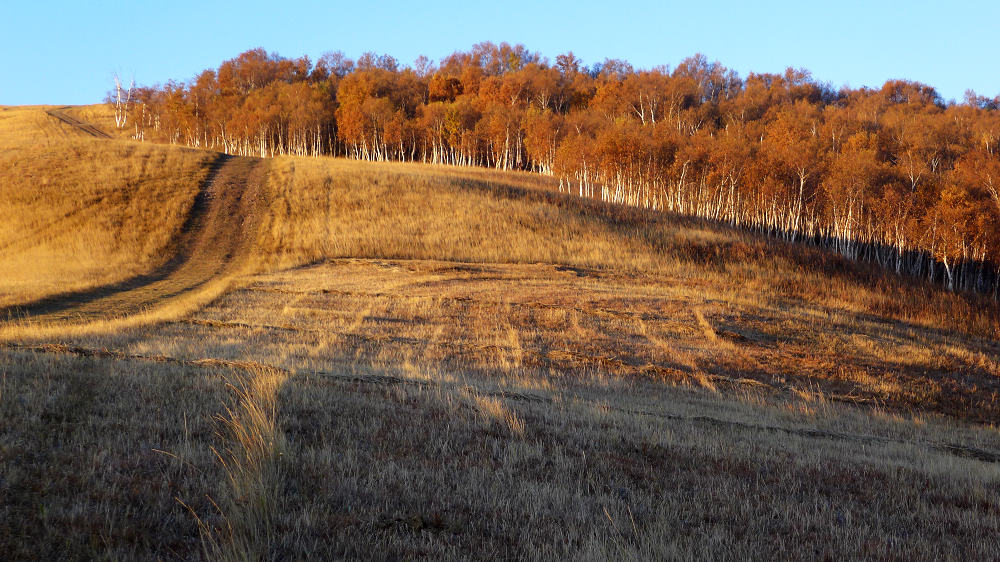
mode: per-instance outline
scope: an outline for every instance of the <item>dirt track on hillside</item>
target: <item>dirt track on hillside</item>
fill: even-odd
[[[46,113],[60,121],[80,130],[89,135],[99,138],[108,139],[112,138],[109,134],[92,124],[81,121],[63,111],[70,108],[70,106],[63,107],[47,110]]]
[[[170,245],[170,258],[153,272],[117,283],[88,290],[51,296],[32,302],[0,309],[0,318],[25,321],[35,324],[82,324],[108,319],[126,317],[153,310],[181,298],[213,281],[237,274],[247,265],[262,213],[263,201],[261,194],[264,178],[265,165],[262,159],[220,156],[201,188],[180,233]]]

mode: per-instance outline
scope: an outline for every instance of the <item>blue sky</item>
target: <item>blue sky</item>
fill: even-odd
[[[79,104],[101,102],[116,73],[146,85],[173,79],[183,80],[255,46],[289,57],[308,55],[314,60],[325,51],[342,50],[353,58],[367,50],[390,54],[407,64],[423,53],[435,61],[456,50],[466,50],[479,41],[521,43],[551,58],[570,49],[588,64],[608,58],[624,58],[636,66],[675,65],[684,58],[698,52],[740,72],[781,72],[787,66],[808,68],[817,80],[839,85],[878,87],[889,78],[905,78],[931,84],[947,99],[961,99],[967,87],[990,97],[1000,94],[1000,1],[942,2],[785,1],[743,2],[712,0],[680,2],[631,2],[627,0],[560,2],[497,1],[481,4],[470,1],[420,2],[351,2],[245,1],[229,3],[178,1],[159,3],[107,1],[38,2],[15,0],[0,9],[0,104]]]

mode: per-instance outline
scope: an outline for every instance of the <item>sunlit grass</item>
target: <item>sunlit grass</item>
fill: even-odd
[[[52,294],[84,289],[115,282],[149,271],[169,258],[172,241],[181,229],[201,183],[215,158],[211,153],[118,141],[105,141],[66,134],[48,142],[22,142],[19,149],[0,154],[0,178],[4,192],[0,204],[0,306],[26,302]],[[34,118],[50,119],[40,111],[20,111],[33,117],[18,117],[32,124]],[[0,135],[8,143],[11,137]]]
[[[5,322],[0,335],[0,558],[95,559],[509,558],[536,559],[987,558],[1000,549],[1000,444],[995,305],[904,281],[824,254],[700,222],[560,196],[548,179],[534,175],[405,164],[367,164],[335,159],[280,158],[273,162],[265,191],[267,211],[246,263],[148,311],[79,323]],[[11,301],[121,280],[162,262],[213,155],[162,146],[81,139],[25,109],[8,116],[20,148],[0,158],[16,197],[0,201],[0,216],[12,222],[0,238],[17,252],[0,252],[0,290]]]

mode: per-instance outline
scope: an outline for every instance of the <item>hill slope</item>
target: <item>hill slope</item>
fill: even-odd
[[[215,288],[207,293],[213,297],[225,288],[225,280],[246,267],[261,218],[261,188],[266,167],[260,159],[234,159],[204,152],[115,141],[101,129],[73,117],[70,108],[48,109],[44,132],[58,122],[64,137],[35,144],[26,136],[0,164],[9,195],[0,207],[7,228],[0,235],[0,265],[9,272],[0,283],[0,318],[14,320],[5,332],[9,335],[60,333],[58,326],[105,328],[142,316],[158,318],[204,292],[207,283]]]
[[[85,290],[123,281],[151,271],[167,262],[172,245],[189,215],[200,185],[205,182],[215,156],[204,152],[156,146],[97,140],[48,116],[41,108],[4,108],[0,111],[3,153],[0,170],[5,195],[0,202],[0,254],[0,307],[7,307],[66,292]]]
[[[24,195],[0,213],[39,225],[90,188],[131,195],[130,207],[105,194],[107,212],[132,229],[135,243],[112,245],[89,268],[67,263],[74,246],[40,234],[0,257],[4,273],[50,251],[61,269],[37,267],[7,299],[22,307],[42,293],[109,290],[109,295],[150,294],[143,302],[164,304],[143,280],[182,256],[184,264],[230,263],[183,279],[226,281],[214,292],[170,313],[84,331],[39,317],[39,326],[9,332],[0,352],[0,467],[0,553],[5,558],[303,558],[317,552],[343,557],[463,559],[488,556],[523,559],[988,558],[1000,549],[1000,401],[996,304],[918,284],[818,251],[747,235],[711,223],[601,204],[561,195],[545,177],[468,169],[301,158],[275,158],[256,191],[254,211],[214,219],[198,213],[198,189],[234,203],[207,208],[233,209],[245,183],[219,182],[227,165],[260,171],[255,161],[232,159],[209,181],[215,154],[73,137],[58,144],[78,156],[119,155],[100,166],[23,145],[2,178]],[[17,178],[21,162],[41,174],[56,166],[65,172],[43,199],[28,199],[35,183]],[[79,228],[107,242],[101,212],[77,211]],[[95,187],[88,177],[126,163],[117,180]],[[155,221],[132,209],[166,209],[175,196],[178,213]],[[156,180],[182,170],[168,189]]]
[[[446,260],[464,264],[444,277],[463,278],[462,269],[491,271],[500,279],[520,265],[538,264],[524,274],[525,286],[485,286],[512,306],[551,306],[555,312],[577,309],[639,324],[625,327],[613,324],[567,341],[565,326],[550,329],[559,342],[537,342],[536,353],[553,346],[568,347],[577,364],[624,373],[657,376],[660,366],[720,381],[750,379],[779,388],[814,389],[855,402],[897,409],[927,409],[990,423],[1000,419],[996,304],[986,299],[952,293],[906,280],[816,249],[778,242],[706,222],[623,207],[608,206],[556,193],[548,181],[537,176],[409,165],[290,158],[277,160],[269,177],[271,212],[260,243],[263,254],[280,267],[332,258],[386,258],[396,265],[411,260]],[[570,272],[580,280],[574,295],[565,287],[549,287],[551,275]],[[537,334],[543,321],[530,317],[517,330]],[[460,281],[439,281],[441,296]]]

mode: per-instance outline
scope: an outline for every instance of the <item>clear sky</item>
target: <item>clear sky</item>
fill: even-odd
[[[309,56],[314,60],[325,51],[341,50],[353,58],[365,51],[387,53],[407,64],[423,53],[434,60],[482,41],[520,43],[551,58],[570,49],[588,65],[608,57],[626,59],[638,68],[675,64],[698,51],[745,76],[749,72],[781,72],[788,66],[808,68],[817,80],[835,85],[878,87],[889,78],[905,78],[933,85],[945,99],[961,100],[966,88],[991,97],[1000,94],[1000,0],[956,2],[842,0],[837,2],[704,0],[672,1],[585,0],[556,2],[505,0],[482,3],[471,1],[245,1],[220,3],[179,0],[160,2],[10,0],[0,11],[0,104],[82,104],[102,101],[115,73],[141,84],[161,83],[170,79],[185,80],[250,48],[260,47],[287,57]]]

